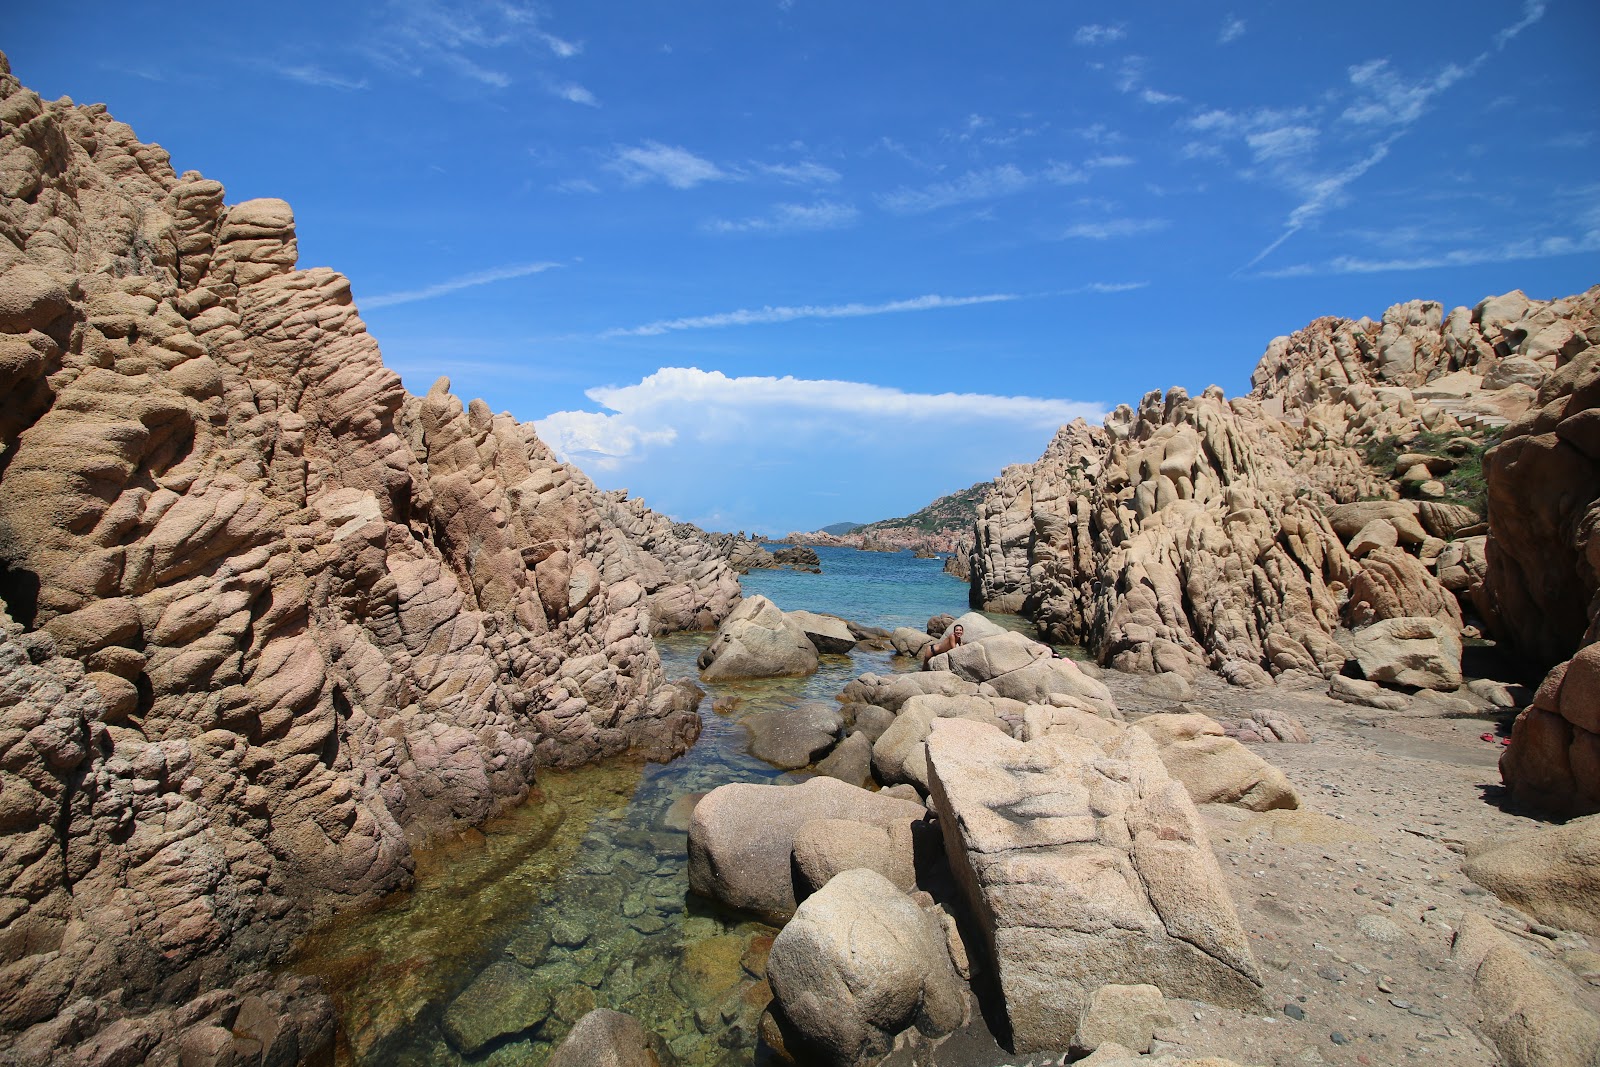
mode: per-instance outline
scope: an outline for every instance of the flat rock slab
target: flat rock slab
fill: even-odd
[[[810,702],[791,709],[753,714],[742,720],[750,735],[750,751],[752,755],[779,768],[790,769],[805,767],[834,747],[843,725],[843,716],[838,704]]]
[[[452,1046],[470,1056],[499,1039],[538,1028],[548,1018],[552,1003],[550,995],[542,989],[529,971],[511,961],[500,961],[485,969],[451,1004],[444,1014],[441,1025]]]
[[[1108,749],[1089,739],[1055,733],[1031,742],[1015,741],[991,726],[962,719],[938,719],[927,741],[931,787],[951,866],[985,938],[1017,1052],[1066,1048],[1093,991],[1106,983],[1155,985],[1163,994],[1243,1008],[1259,1007],[1263,982],[1200,819],[1182,784],[1168,775],[1149,736],[1129,729]]]

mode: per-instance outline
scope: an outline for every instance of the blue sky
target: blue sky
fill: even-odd
[[[9,14],[1,44],[21,80],[46,96],[97,102],[241,199],[279,195],[296,209],[302,263],[344,271],[388,362],[415,392],[448,374],[457,392],[529,421],[604,487],[628,486],[661,511],[715,528],[777,532],[898,515],[1040,453],[1057,424],[1172,385],[1242,392],[1267,341],[1324,314],[1363,316],[1415,297],[1462,305],[1515,287],[1547,299],[1600,283],[1600,9],[1582,0],[1387,3],[735,2],[596,4],[402,0],[384,4],[165,5],[81,3],[68,20],[37,5]]]

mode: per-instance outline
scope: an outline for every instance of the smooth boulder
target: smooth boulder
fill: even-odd
[[[880,874],[867,868],[843,871],[803,903],[775,939],[766,966],[777,1009],[794,1041],[821,1061],[840,1067],[858,1067],[875,1062],[892,1049],[896,1035],[913,1027],[930,1036],[947,1033],[962,1025],[966,1016],[966,988],[951,964],[942,925]]]
[[[1468,849],[1463,871],[1467,876],[1503,900],[1548,925],[1580,931],[1591,936],[1600,936],[1600,815],[1591,815],[1562,825],[1489,840]]]
[[[1300,799],[1284,773],[1226,734],[1218,722],[1200,713],[1157,714],[1138,720],[1132,727],[1143,731],[1155,741],[1163,764],[1172,776],[1182,782],[1194,802],[1231,804],[1255,811],[1300,808]]]
[[[1401,617],[1382,620],[1348,634],[1345,645],[1368,681],[1436,690],[1454,690],[1462,684],[1461,662],[1462,646],[1457,627],[1430,617]]]
[[[791,786],[774,786],[739,783],[725,785],[709,792],[695,807],[689,831],[689,874],[691,891],[781,926],[793,913],[796,906],[791,860],[796,834],[804,824],[815,819],[842,819],[879,827],[916,821],[927,814],[923,805],[880,795],[825,776]]]
[[[670,1060],[660,1036],[648,1031],[634,1016],[604,1008],[595,1008],[578,1020],[549,1059],[547,1067],[659,1067]]]
[[[847,621],[834,616],[798,610],[784,613],[792,620],[797,623],[820,654],[846,654],[856,647],[858,639]]]
[[[793,769],[807,766],[830,751],[836,745],[843,723],[843,714],[837,705],[823,702],[807,702],[795,708],[750,714],[741,721],[750,734],[749,753],[764,761],[782,769]]]
[[[712,642],[700,655],[696,662],[705,681],[808,675],[815,672],[819,663],[817,650],[800,626],[766,597],[754,596],[746,599],[725,619]]]

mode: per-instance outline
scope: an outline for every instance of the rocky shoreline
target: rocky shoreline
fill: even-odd
[[[1007,469],[983,503],[966,564],[975,607],[1027,614],[1044,638],[1090,650],[1085,666],[973,613],[924,671],[861,675],[829,703],[751,720],[752,751],[774,765],[819,773],[800,786],[723,785],[700,800],[687,827],[688,890],[784,927],[769,948],[737,959],[772,1007],[754,1021],[772,1053],[828,1063],[991,1063],[1025,1052],[1088,1063],[1385,1062],[1593,1066],[1600,1043],[1594,950],[1600,791],[1600,287],[1561,301],[1495,296],[1470,309],[1402,303],[1377,322],[1324,319],[1269,346],[1247,398],[1155,392],[1096,426],[1064,426],[1038,463]],[[865,641],[913,660],[957,619],[891,634],[741,596],[739,570],[809,559],[678,524],[559,461],[527,425],[451,394],[448,379],[413,397],[384,365],[340,274],[300,267],[293,211],[279,199],[238,202],[95,105],[45,101],[16,82],[0,56],[0,795],[0,1064],[325,1064],[337,1023],[317,983],[270,971],[314,922],[410,885],[416,848],[523,802],[540,772],[618,756],[670,760],[694,743],[700,688],[667,679],[653,636],[721,627],[700,660],[703,681],[803,673]],[[655,1062],[664,1052],[639,1023],[604,1010],[581,1018],[552,1062]],[[1486,634],[1530,673],[1473,678],[1462,661]],[[507,963],[480,995],[535,1011],[540,995]],[[472,1031],[457,1017],[452,1045],[470,1059],[520,1031]],[[1495,739],[1514,715],[1495,790]]]

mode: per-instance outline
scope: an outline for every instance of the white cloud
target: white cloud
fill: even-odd
[[[1084,291],[1100,294],[1112,294],[1133,291],[1147,288],[1150,283],[1146,281],[1115,283],[1095,282],[1083,287]]]
[[[953,180],[916,188],[903,187],[877,198],[881,206],[890,211],[903,214],[924,213],[959,204],[1013,195],[1040,184],[1061,185],[1077,184],[1087,180],[1087,173],[1068,164],[1052,163],[1040,172],[1031,173],[1011,164],[969,172]]]
[[[1364,125],[1381,126],[1408,126],[1421,119],[1429,100],[1473,72],[1485,57],[1481,56],[1466,67],[1449,64],[1430,80],[1408,84],[1395,73],[1386,59],[1377,59],[1349,68],[1349,80],[1359,93],[1359,100],[1345,109],[1342,116],[1345,120]]]
[[[1472,266],[1481,264],[1541,259],[1600,251],[1600,228],[1574,236],[1562,235],[1531,238],[1505,243],[1382,259],[1348,255],[1338,256],[1323,264],[1299,264],[1263,274],[1268,277],[1292,277],[1328,274],[1370,274]]]
[[[1124,155],[1102,155],[1087,160],[1084,166],[1092,168],[1118,168],[1132,165],[1135,161],[1132,157]]]
[[[1319,137],[1319,131],[1314,127],[1299,125],[1282,126],[1247,134],[1245,140],[1258,162],[1305,154],[1315,147]]]
[[[1074,35],[1074,42],[1079,45],[1096,46],[1120,41],[1126,37],[1126,27],[1121,24],[1107,25],[1092,24],[1079,27]]]
[[[909,299],[876,304],[851,303],[836,305],[768,306],[757,309],[741,309],[730,312],[658,321],[635,327],[609,329],[599,335],[603,338],[638,336],[657,336],[671,332],[787,322],[804,319],[827,319],[865,317],[884,314],[943,309],[1019,300],[1024,298],[1019,294],[1000,293],[961,297],[949,297],[932,294]]]
[[[589,89],[577,84],[566,84],[557,87],[554,91],[558,97],[573,103],[594,107],[599,107],[599,101]]]
[[[628,182],[638,184],[657,179],[676,189],[688,189],[703,182],[728,180],[731,176],[709,160],[704,159],[681,147],[667,145],[654,141],[648,141],[641,145],[619,149],[610,166],[621,173]]]
[[[333,73],[311,64],[299,65],[271,65],[270,69],[282,77],[305,85],[349,91],[366,89],[368,85],[366,78],[356,79],[350,78]]]
[[[801,424],[857,429],[869,425],[880,433],[921,434],[930,423],[942,428],[1002,423],[1047,431],[1080,416],[1095,422],[1105,417],[1101,405],[1060,399],[968,393],[918,393],[861,382],[764,376],[729,377],[719,371],[664,367],[633,385],[596,387],[585,394],[608,412],[561,411],[536,421],[537,432],[562,458],[611,470],[624,460],[643,458],[649,447],[671,445],[690,432],[711,435],[756,423],[766,436],[783,437],[786,429]]]
[[[561,181],[553,187],[555,191],[563,193],[572,193],[595,194],[600,192],[599,187],[591,181],[581,178],[574,178]]]
[[[567,41],[549,33],[540,33],[539,38],[553,53],[562,58],[570,58],[582,52],[582,44]]]
[[[1494,38],[1494,44],[1497,50],[1502,50],[1520,33],[1541,19],[1545,13],[1547,5],[1541,0],[1525,0],[1523,18],[1516,23],[1499,31]]]
[[[1230,13],[1225,19],[1218,37],[1218,44],[1228,44],[1238,39],[1244,35],[1247,29],[1245,20],[1235,17]]]
[[[815,162],[805,161],[799,163],[787,164],[770,164],[756,163],[752,165],[757,172],[793,184],[830,184],[839,182],[842,176],[838,171]]]
[[[736,220],[716,219],[706,225],[708,230],[721,233],[781,233],[840,229],[855,224],[860,212],[851,204],[828,201],[820,201],[812,204],[780,203],[765,215]]]
[[[1101,221],[1081,223],[1068,227],[1062,234],[1062,238],[1073,239],[1104,240],[1115,238],[1136,236],[1161,231],[1169,225],[1168,220],[1156,218],[1145,219],[1118,218]]]
[[[1184,99],[1180,96],[1159,91],[1151,88],[1147,88],[1141,92],[1140,97],[1146,103],[1157,105],[1180,102]]]
[[[358,305],[368,309],[426,300],[457,291],[535,274],[559,267],[560,263],[548,262],[540,262],[497,268],[462,276],[418,289],[389,293],[358,300]]]

